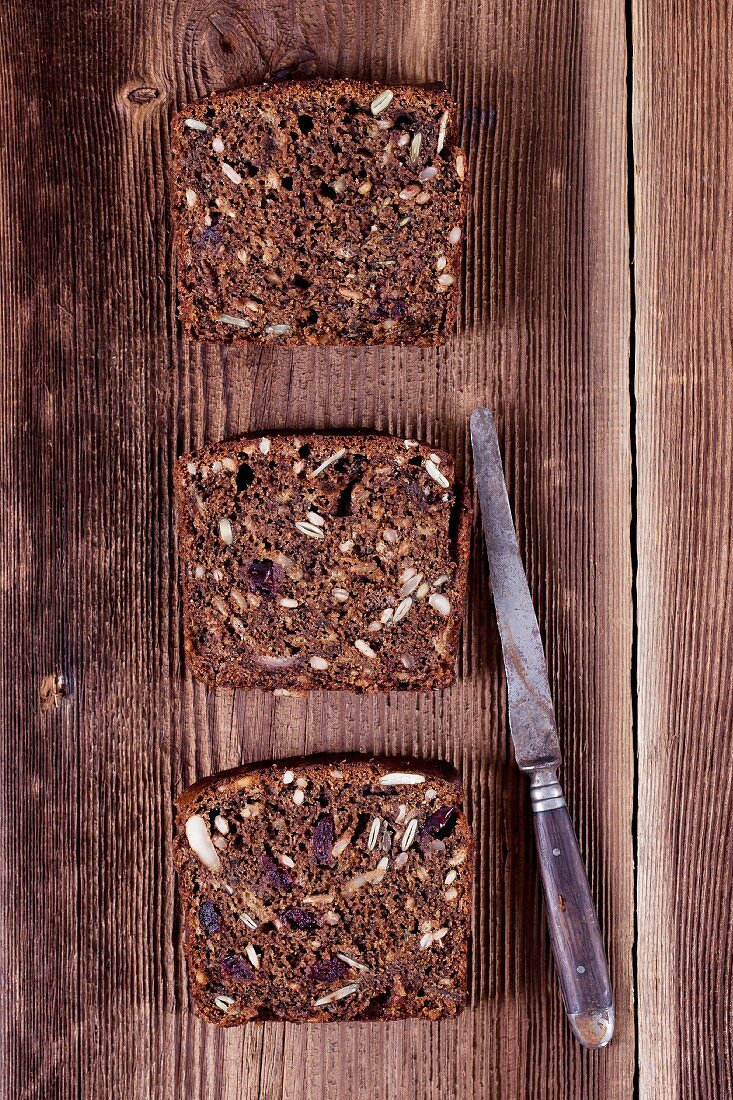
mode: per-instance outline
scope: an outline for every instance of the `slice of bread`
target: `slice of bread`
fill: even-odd
[[[179,556],[184,595],[185,648],[192,673],[207,684],[301,693],[314,688],[377,692],[393,689],[428,690],[452,683],[466,588],[471,513],[450,455],[427,444],[390,436],[303,433],[297,436],[255,435],[213,445],[181,459],[175,469]]]
[[[466,202],[466,159],[456,146],[456,105],[441,87],[403,87],[318,79],[257,86],[219,95],[184,108],[172,121],[170,177],[178,270],[178,305],[183,332],[194,339],[228,342],[259,341],[280,344],[440,344],[455,329]]]
[[[251,765],[202,780],[178,797],[174,854],[183,909],[183,936],[192,1001],[199,1016],[222,1027],[257,1019],[316,1021],[456,1016],[467,996],[467,958],[472,896],[473,840],[464,812],[462,784],[453,769],[436,763],[362,757],[322,757]]]

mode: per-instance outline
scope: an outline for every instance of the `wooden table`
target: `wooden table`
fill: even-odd
[[[451,1098],[723,1098],[732,1097],[733,867],[732,691],[733,333],[733,8],[723,0],[543,0],[413,0],[361,3],[357,0],[7,0],[2,7],[1,305],[2,655],[2,1096],[13,1097],[440,1100]],[[570,1037],[547,951],[523,779],[512,767],[498,642],[477,541],[457,685],[429,697],[273,699],[258,693],[206,692],[184,672],[171,507],[171,465],[180,450],[254,428],[367,427],[423,436],[453,450],[468,476],[467,415],[484,402],[496,409],[520,540],[546,643],[566,761],[565,781],[610,953],[618,1016],[617,1039],[603,1054],[583,1053]],[[298,62],[324,72],[399,82],[444,79],[459,100],[473,183],[459,338],[442,350],[242,350],[190,347],[176,334],[164,169],[171,107]],[[188,1011],[170,852],[172,795],[197,776],[253,758],[326,748],[404,751],[451,758],[462,769],[479,846],[470,1009],[457,1023],[256,1027],[219,1034]]]

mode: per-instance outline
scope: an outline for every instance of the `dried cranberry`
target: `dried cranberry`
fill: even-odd
[[[222,914],[218,907],[212,902],[204,901],[199,908],[199,920],[203,928],[209,935],[217,933],[221,930],[222,924]]]
[[[253,559],[246,568],[245,566],[244,575],[245,582],[250,591],[259,595],[268,601],[274,599],[284,575],[283,570],[270,559]]]
[[[319,924],[316,914],[296,907],[291,907],[281,911],[280,916],[284,921],[292,927],[302,930],[310,931],[318,928]]]
[[[405,299],[401,297],[392,297],[390,296],[381,301],[376,308],[376,314],[381,317],[391,318],[396,320],[401,318],[405,314],[406,304]]]
[[[318,820],[311,836],[311,845],[316,862],[321,865],[325,865],[329,863],[332,857],[332,851],[335,835],[333,820],[330,815],[323,815]]]
[[[341,960],[337,958],[324,959],[314,964],[311,968],[309,974],[311,981],[318,983],[331,983],[339,980],[344,977],[347,968],[345,963]]]
[[[283,891],[291,889],[292,885],[292,879],[289,873],[278,865],[272,857],[265,853],[261,856],[261,862],[266,882],[275,889]]]
[[[427,818],[424,824],[422,832],[424,836],[431,837],[441,838],[449,835],[455,824],[457,817],[455,808],[451,806],[445,806],[438,809]]]
[[[210,246],[217,247],[222,241],[222,232],[215,227],[207,227],[200,233],[199,240],[199,244],[202,246]]]
[[[234,953],[227,953],[222,955],[219,961],[220,970],[224,975],[237,981],[249,981],[253,979],[254,975],[254,971],[248,962],[240,956]]]
[[[428,506],[428,501],[420,484],[415,480],[409,480],[404,488],[405,494],[410,504],[419,511],[424,511]]]

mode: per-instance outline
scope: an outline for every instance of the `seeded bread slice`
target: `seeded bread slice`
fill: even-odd
[[[458,635],[463,617],[471,514],[450,455],[418,441],[379,435],[249,435],[181,458],[174,475],[178,518],[178,545],[184,594],[185,646],[192,672],[207,684],[297,692],[318,688],[374,692],[395,689],[426,690],[450,684],[454,678]]]
[[[405,87],[319,79],[268,84],[217,95],[183,109],[171,122],[171,187],[175,245],[178,259],[178,306],[183,332],[194,339],[229,342],[256,341],[283,344],[439,344],[455,329],[466,198],[466,159],[455,145],[456,105],[441,86]]]
[[[463,791],[457,774],[445,764],[362,757],[320,757],[251,765],[199,781],[178,797],[174,857],[183,909],[183,944],[188,966],[191,997],[197,1014],[218,1026],[233,1026],[255,1019],[314,1021],[455,1016],[464,1007],[467,991],[467,958],[472,894],[473,840],[463,809]]]

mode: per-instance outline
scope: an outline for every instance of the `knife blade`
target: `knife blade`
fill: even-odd
[[[470,420],[475,476],[482,515],[491,519],[483,525],[498,627],[501,637],[507,684],[510,726],[517,764],[522,770],[559,765],[561,758],[554,711],[540,631],[519,551],[504,477],[495,425],[489,409],[477,409]]]
[[[480,504],[492,590],[506,673],[509,721],[517,766],[529,775],[536,842],[552,950],[570,1024],[582,1045],[598,1049],[610,1043],[614,1028],[614,1009],[606,956],[587,877],[557,772],[561,755],[545,656],[538,624],[518,546],[504,477],[495,422],[489,409],[479,408],[471,415],[471,436],[475,477]]]

